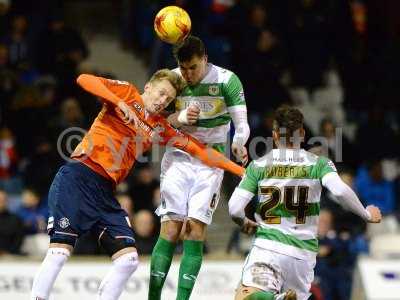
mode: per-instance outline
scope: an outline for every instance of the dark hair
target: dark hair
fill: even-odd
[[[205,47],[204,44],[201,39],[195,36],[190,35],[181,43],[174,45],[173,50],[173,54],[175,58],[178,62],[186,62],[191,60],[194,56],[203,57],[206,53]]]
[[[275,111],[274,124],[274,131],[278,131],[282,128],[286,129],[286,133],[280,133],[281,136],[291,137],[296,130],[303,128],[303,122],[304,118],[303,115],[299,109],[285,105],[280,107]]]

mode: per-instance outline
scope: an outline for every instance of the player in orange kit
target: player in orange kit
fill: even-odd
[[[130,83],[83,74],[78,77],[77,82],[87,91],[100,97],[104,102],[103,108],[93,123],[89,131],[72,154],[73,161],[62,166],[55,177],[49,191],[48,197],[50,213],[48,228],[50,239],[49,249],[40,269],[36,275],[32,287],[31,300],[47,300],[56,278],[72,251],[77,238],[85,232],[90,231],[98,235],[98,241],[112,258],[113,262],[112,268],[100,285],[97,299],[106,300],[118,299],[127,281],[139,264],[133,234],[127,215],[119,205],[113,194],[115,186],[127,176],[137,157],[150,148],[153,142],[168,144],[186,151],[212,167],[218,167],[241,176],[245,170],[211,148],[210,150],[194,139],[174,129],[160,114],[184,87],[184,81],[180,76],[166,69],[156,72],[145,86],[142,94]],[[198,113],[195,108],[186,111],[185,120],[196,120]]]

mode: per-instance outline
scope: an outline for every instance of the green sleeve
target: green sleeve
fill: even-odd
[[[243,88],[242,84],[239,78],[233,72],[232,75],[229,80],[224,86],[224,93],[226,104],[229,108],[231,106],[242,105],[246,105]]]
[[[329,159],[325,157],[322,156],[318,158],[317,165],[317,176],[320,180],[327,174],[331,172],[337,172],[337,170],[333,162]]]
[[[254,163],[255,162],[251,162],[247,168],[245,174],[238,187],[254,194],[257,194],[258,190],[258,184],[260,180],[262,180],[264,172],[264,168],[256,167]]]

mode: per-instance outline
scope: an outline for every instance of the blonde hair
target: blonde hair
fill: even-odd
[[[169,81],[176,91],[176,95],[180,95],[183,90],[186,86],[186,82],[181,75],[178,74],[168,69],[160,69],[153,74],[149,81],[151,83],[157,81],[165,80]]]

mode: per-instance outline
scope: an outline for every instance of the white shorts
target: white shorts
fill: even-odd
[[[216,168],[211,168],[205,165],[197,159],[181,151],[173,150],[175,151],[167,151],[164,155],[161,165],[160,185],[161,203],[157,209],[156,214],[162,217],[161,221],[169,220],[173,219],[178,220],[183,220],[188,217],[196,219],[208,225],[211,223],[213,214],[218,204],[220,193],[220,189],[223,177],[223,170]]]
[[[314,277],[314,273],[315,261],[303,260],[258,247],[259,246],[253,246],[246,259],[243,269],[241,283],[246,286],[255,287],[265,291],[273,292],[277,294],[285,291],[291,289],[296,291],[298,300],[307,300],[311,294],[309,291]]]

